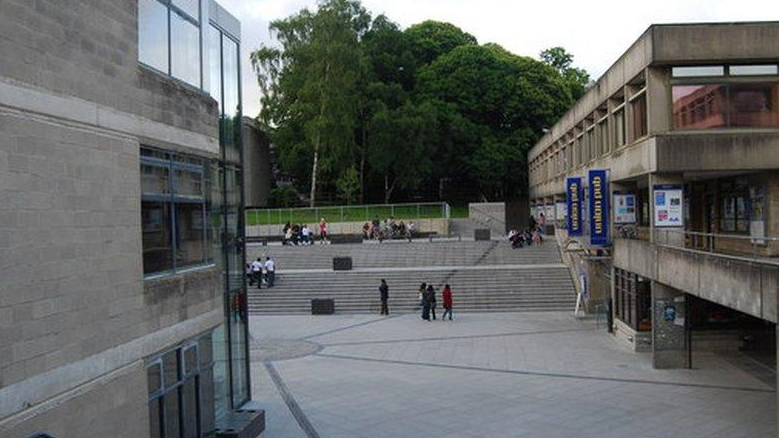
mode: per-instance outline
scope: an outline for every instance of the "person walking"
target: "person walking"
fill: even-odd
[[[442,321],[446,319],[447,313],[451,322],[452,320],[452,306],[453,308],[452,292],[449,284],[446,284],[442,292],[442,296],[444,312],[442,315]]]
[[[381,279],[381,283],[379,287],[380,296],[381,304],[381,308],[380,315],[389,315],[388,306],[388,291],[389,289],[385,279]]]
[[[420,288],[421,303],[422,307],[422,319],[426,321],[430,321],[430,315],[431,303],[429,299],[429,290],[423,282]]]
[[[257,258],[256,261],[252,262],[250,266],[251,273],[253,280],[257,282],[257,288],[261,290],[262,280],[262,273],[264,266],[263,261],[262,263],[261,258]]]
[[[424,294],[426,290],[426,283],[424,282],[420,285],[418,293],[419,305],[418,309],[422,309],[424,306]]]
[[[268,256],[265,263],[266,277],[268,288],[274,287],[275,277],[275,263],[270,256]]]
[[[436,320],[436,315],[435,310],[437,302],[436,300],[435,291],[432,284],[427,286],[426,295],[426,300],[428,304],[430,316],[431,316],[432,320]]]

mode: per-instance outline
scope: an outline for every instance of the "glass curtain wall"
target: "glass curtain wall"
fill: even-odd
[[[219,218],[214,218],[214,232],[219,234],[223,252],[221,259],[225,288],[226,323],[213,333],[216,347],[215,374],[223,377],[217,378],[215,399],[217,415],[239,406],[249,399],[248,328],[247,302],[245,278],[245,262],[242,177],[241,122],[239,43],[213,24],[208,27],[208,45],[210,64],[210,93],[220,105],[220,144],[221,156],[217,166],[220,190]]]

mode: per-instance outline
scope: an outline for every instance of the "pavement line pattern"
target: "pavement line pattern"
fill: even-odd
[[[306,434],[308,438],[321,438],[319,434],[307,417],[295,399],[271,362],[265,361],[264,366],[268,374],[271,378],[293,416],[301,428]]]
[[[349,360],[378,363],[439,368],[483,372],[517,375],[533,376],[582,380],[589,380],[610,382],[654,385],[661,386],[684,387],[763,393],[775,393],[775,390],[767,389],[705,384],[674,382],[667,382],[638,379],[603,377],[560,373],[542,372],[522,370],[512,370],[470,366],[407,361],[371,358],[323,353],[317,353],[312,356],[344,360]]]
[[[335,333],[375,323],[385,321],[389,319],[401,316],[401,314],[390,315],[392,316],[383,317],[379,318],[338,328],[323,332],[306,336],[298,339],[302,340],[310,340],[310,339]]]
[[[371,273],[394,272],[433,271],[470,271],[493,270],[531,270],[549,268],[567,268],[566,264],[558,263],[544,263],[542,264],[513,264],[491,265],[438,266],[389,267],[359,268],[355,268],[349,271],[334,271],[331,269],[291,269],[277,270],[276,274],[302,274],[343,272],[341,273],[360,272]]]
[[[550,334],[555,334],[586,331],[581,329],[567,329],[565,330],[549,330],[545,331],[515,332],[490,334],[476,335],[470,335],[439,337],[415,338],[366,341],[357,341],[326,343],[319,343],[324,347],[347,346],[404,343],[413,343],[433,341],[440,341],[489,338],[523,336]]]

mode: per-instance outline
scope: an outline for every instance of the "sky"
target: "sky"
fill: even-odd
[[[495,42],[515,54],[537,58],[540,51],[550,47],[561,46],[574,55],[574,66],[586,69],[595,80],[653,23],[751,21],[779,20],[779,0],[591,0],[587,1],[561,0],[510,1],[504,0],[363,0],[363,4],[374,16],[383,13],[403,28],[428,19],[449,22],[474,35],[480,43]],[[262,44],[274,44],[267,29],[270,21],[288,16],[305,7],[314,8],[316,0],[216,0],[242,22],[242,75],[244,115],[255,117],[260,109],[260,92],[249,59],[249,54]]]

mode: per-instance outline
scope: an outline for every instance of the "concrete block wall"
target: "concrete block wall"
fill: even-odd
[[[163,123],[214,137],[218,134],[217,103],[205,93],[170,80],[139,65],[138,60],[137,1],[83,0],[60,1],[52,0],[3,0],[0,4],[0,53],[4,54],[0,67],[0,76],[68,96],[73,96]]]

